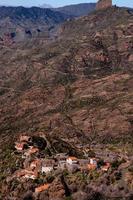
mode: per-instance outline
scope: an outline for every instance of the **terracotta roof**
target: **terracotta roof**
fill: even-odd
[[[77,160],[77,158],[75,157],[69,157],[66,159]]]
[[[18,177],[27,176],[33,176],[37,177],[38,173],[32,171],[27,169],[23,169],[17,172],[16,173],[17,178]]]
[[[15,148],[18,149],[22,149],[23,150],[25,143],[24,142],[22,143],[15,143]]]
[[[104,171],[108,171],[108,170],[110,167],[110,163],[106,163],[101,169]]]
[[[31,162],[31,164],[33,164],[37,165],[41,163],[42,162],[38,159]]]
[[[96,165],[94,164],[88,164],[88,169],[93,170],[97,169],[96,168]]]
[[[31,154],[35,153],[39,151],[39,149],[34,147],[31,147],[28,152]]]
[[[23,134],[21,137],[20,135],[20,139],[21,143],[23,141],[27,141],[31,138],[30,137],[25,135],[25,137]]]
[[[48,189],[50,185],[51,184],[45,184],[41,186],[36,188],[35,189],[35,193],[38,193]]]
[[[31,161],[30,168],[39,167],[41,164],[41,160],[37,159],[39,160],[34,160],[32,163]]]

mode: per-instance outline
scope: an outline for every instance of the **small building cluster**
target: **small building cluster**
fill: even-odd
[[[22,136],[20,136],[19,140],[15,144],[16,153],[21,155],[22,159],[22,165],[21,169],[19,169],[12,175],[11,179],[13,178],[17,178],[18,180],[22,182],[26,180],[33,180],[37,179],[46,175],[52,174],[54,171],[58,170],[60,172],[66,171],[72,174],[73,173],[80,172],[84,174],[89,174],[90,171],[97,171],[101,172],[106,173],[111,169],[111,163],[112,163],[117,160],[122,159],[120,153],[118,152],[113,152],[108,149],[109,148],[104,148],[104,151],[100,151],[101,147],[102,146],[96,145],[90,149],[90,146],[86,145],[81,145],[77,146],[78,150],[82,151],[84,154],[83,158],[80,158],[80,159],[75,156],[71,156],[66,154],[67,153],[58,153],[48,157],[44,150],[47,146],[46,144],[46,140],[44,140],[43,136],[34,136],[30,137],[25,135]],[[48,189],[51,185],[46,183],[36,188],[35,189],[35,193],[39,193],[43,191]],[[94,149],[94,151],[91,150]]]
[[[38,155],[41,150],[35,145],[34,144],[31,137],[27,136],[21,136],[18,143],[17,141],[15,144],[15,148],[17,152],[22,153],[22,157],[24,160],[23,165],[23,169],[18,170],[15,174],[15,178],[16,177],[20,179],[33,179],[33,180],[38,178],[39,174],[47,174],[53,171],[57,170],[64,171],[62,170],[67,170],[71,173],[73,173],[77,171],[85,172],[89,172],[91,170],[101,170],[105,172],[107,172],[108,171],[110,167],[110,163],[109,162],[105,163],[102,165],[98,166],[99,159],[95,158],[96,157],[93,158],[79,159],[76,157],[67,155],[63,153],[57,154],[49,158],[44,158],[38,157]],[[44,188],[49,187],[45,185],[40,188],[38,188],[38,191],[42,190],[42,188]]]

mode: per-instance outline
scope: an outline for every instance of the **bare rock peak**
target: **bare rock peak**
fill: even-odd
[[[107,8],[112,7],[112,0],[99,0],[96,6],[96,10],[106,9]]]

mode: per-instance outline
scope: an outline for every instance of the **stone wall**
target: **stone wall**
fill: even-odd
[[[96,6],[96,10],[106,9],[107,8],[112,7],[112,0],[99,0]]]

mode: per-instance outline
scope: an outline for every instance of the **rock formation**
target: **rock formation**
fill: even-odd
[[[107,8],[112,7],[112,0],[99,0],[96,6],[96,10],[106,9]]]

